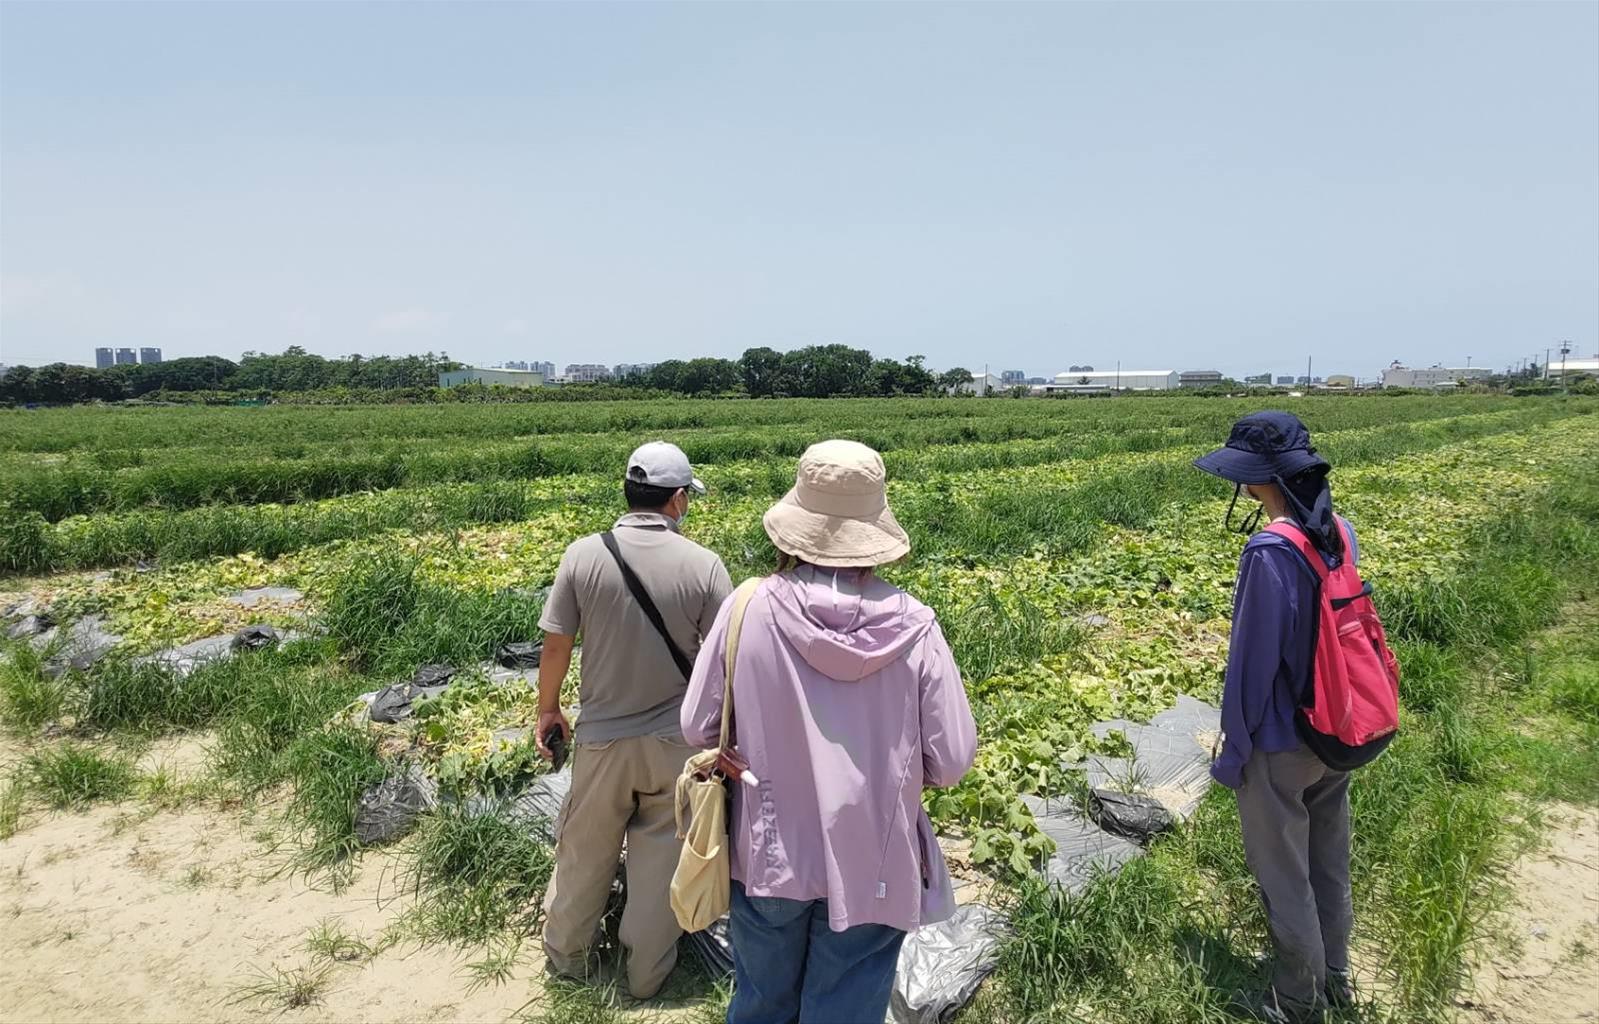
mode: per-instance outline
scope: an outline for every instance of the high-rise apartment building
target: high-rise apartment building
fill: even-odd
[[[118,365],[133,365],[137,363],[137,354],[133,348],[117,348],[114,362]]]
[[[162,352],[160,348],[156,347],[144,347],[140,349],[140,363],[147,365],[158,364],[163,361]]]
[[[109,347],[97,347],[95,350],[95,364],[97,369],[107,369],[114,365],[115,361],[115,357],[113,349]]]

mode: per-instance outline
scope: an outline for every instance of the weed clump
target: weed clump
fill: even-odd
[[[104,753],[83,745],[65,744],[27,755],[23,763],[23,772],[32,789],[51,806],[57,808],[83,806],[94,802],[119,800],[129,795],[136,786],[138,775],[131,761],[124,756]]]
[[[415,901],[413,924],[420,933],[455,941],[481,944],[493,938],[514,921],[535,922],[553,870],[553,850],[526,825],[497,810],[477,813],[455,804],[423,818],[408,851],[401,886]]]
[[[0,716],[8,729],[19,732],[36,730],[45,725],[59,720],[68,709],[71,694],[69,684],[62,678],[51,679],[44,671],[44,656],[27,643],[12,643],[0,650]]]

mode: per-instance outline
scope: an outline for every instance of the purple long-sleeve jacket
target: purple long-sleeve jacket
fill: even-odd
[[[1210,769],[1214,779],[1234,790],[1241,785],[1243,768],[1255,750],[1266,752],[1294,751],[1300,745],[1295,720],[1302,696],[1312,681],[1317,576],[1287,540],[1263,531],[1250,538],[1242,553],[1236,586],[1231,638],[1222,705],[1223,749]],[[1358,562],[1358,542],[1349,553]]]
[[[881,924],[909,931],[924,923],[924,894],[948,886],[944,859],[920,804],[923,787],[954,785],[971,766],[976,746],[975,725],[957,667],[930,608],[876,577],[806,566],[764,580],[747,608],[735,669],[733,701],[737,745],[760,784],[734,783],[734,815],[730,824],[731,872],[751,896],[827,901],[830,928],[836,932],[859,924]],[[732,599],[724,605],[700,651],[680,715],[685,741],[707,749],[718,742],[724,681],[723,656]]]

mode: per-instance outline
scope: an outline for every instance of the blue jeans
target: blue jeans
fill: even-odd
[[[727,1017],[728,1024],[880,1024],[885,1020],[904,931],[879,924],[858,925],[841,932],[830,931],[826,900],[805,901],[747,896],[740,882],[732,882],[730,936],[734,954],[735,986]]]

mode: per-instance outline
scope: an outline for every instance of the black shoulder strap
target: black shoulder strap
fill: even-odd
[[[602,541],[618,565],[625,583],[633,597],[637,601],[648,620],[664,641],[674,662],[686,680],[692,672],[692,663],[679,647],[670,634],[659,611],[641,581],[623,558],[613,532],[607,531],[601,534]]]

